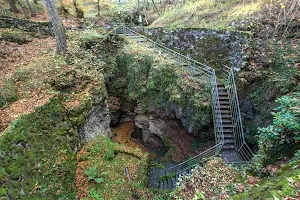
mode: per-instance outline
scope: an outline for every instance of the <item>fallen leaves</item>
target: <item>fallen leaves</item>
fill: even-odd
[[[237,174],[235,170],[225,164],[221,158],[214,158],[208,161],[203,168],[199,167],[192,171],[192,173],[190,176],[182,177],[180,181],[178,189],[176,192],[176,196],[180,196],[184,199],[192,199],[196,194],[197,190],[201,191],[205,197],[205,198],[210,199],[228,199],[229,196],[224,188],[235,180]],[[237,185],[237,190],[241,191],[245,191],[245,187],[242,183]]]

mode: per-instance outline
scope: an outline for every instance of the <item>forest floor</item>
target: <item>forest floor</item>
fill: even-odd
[[[49,38],[36,39],[26,44],[20,45],[16,43],[11,42],[1,41],[0,46],[0,73],[1,75],[0,80],[0,84],[4,84],[4,79],[15,79],[14,74],[17,72],[22,72],[22,70],[34,70],[30,68],[33,64],[34,66],[41,68],[45,67],[42,64],[41,59],[46,59],[51,56],[49,52],[53,49],[55,49],[55,39],[52,37],[47,37]],[[27,114],[32,112],[38,107],[46,103],[52,95],[45,93],[47,92],[39,88],[34,87],[32,88],[28,87],[24,88],[24,84],[23,81],[16,80],[15,84],[17,91],[18,100],[10,104],[6,107],[0,108],[0,133],[7,127],[9,123],[13,122],[16,118],[23,114]]]

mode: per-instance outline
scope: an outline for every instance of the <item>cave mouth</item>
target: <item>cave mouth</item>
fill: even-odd
[[[163,141],[158,135],[150,133],[144,133],[143,135],[143,130],[135,126],[135,128],[131,135],[132,138],[136,140],[146,148],[149,152],[150,153],[155,153],[156,155],[156,157],[163,157],[168,150],[166,146]]]

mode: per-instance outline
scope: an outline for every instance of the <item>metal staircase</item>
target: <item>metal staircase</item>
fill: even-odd
[[[253,153],[246,143],[244,137],[241,117],[234,79],[234,74],[232,69],[224,66],[222,79],[224,83],[218,82],[214,69],[204,64],[198,62],[166,47],[142,35],[125,25],[116,23],[107,26],[107,30],[116,34],[121,35],[134,40],[138,43],[146,47],[151,49],[159,55],[176,61],[176,66],[191,73],[195,77],[204,79],[210,82],[212,102],[212,108],[216,145],[197,155],[196,156],[174,166],[166,169],[160,170],[157,176],[157,179],[149,184],[149,187],[164,189],[170,189],[174,188],[179,177],[185,174],[190,174],[192,169],[199,165],[202,166],[206,163],[207,159],[214,156],[219,156],[223,158],[226,163],[233,164],[241,164],[249,162],[253,156]]]

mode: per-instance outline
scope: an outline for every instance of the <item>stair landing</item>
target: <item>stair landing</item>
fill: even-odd
[[[239,153],[235,150],[233,149],[229,149],[231,150],[222,150],[221,155],[221,156],[226,163],[238,163],[242,161],[243,161],[243,159]]]

